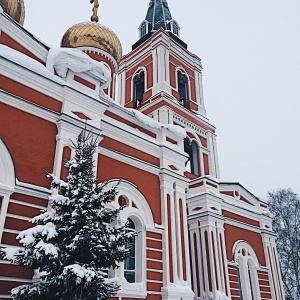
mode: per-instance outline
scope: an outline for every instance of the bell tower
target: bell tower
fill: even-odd
[[[161,123],[178,125],[184,128],[187,134],[185,139],[181,143],[167,139],[178,153],[186,154],[185,166],[181,166],[181,171],[173,165],[163,163],[170,161],[167,152],[162,149],[160,158],[162,163],[159,176],[161,198],[162,223],[164,228],[163,243],[163,286],[161,290],[163,300],[194,299],[194,291],[192,291],[192,280],[190,264],[190,254],[188,233],[187,192],[190,186],[199,186],[207,175],[211,178],[219,178],[219,172],[216,143],[215,127],[209,121],[206,115],[202,86],[202,67],[200,58],[188,50],[188,46],[181,38],[181,30],[178,22],[173,18],[166,0],[151,0],[144,20],[139,25],[139,39],[132,47],[132,51],[121,58],[118,74],[118,92],[120,104],[125,107],[138,110]]]
[[[164,123],[180,125],[186,129],[188,135],[185,141],[184,151],[188,154],[190,158],[186,166],[188,176],[194,178],[198,176],[211,175],[219,178],[219,172],[215,136],[215,127],[208,122],[204,102],[202,80],[202,70],[201,59],[196,55],[188,51],[188,45],[181,39],[179,23],[172,16],[167,1],[163,0],[151,0],[145,18],[139,26],[139,40],[132,47],[132,51],[121,59],[118,75],[119,85],[118,83],[120,104],[126,107],[137,109],[158,121]]]

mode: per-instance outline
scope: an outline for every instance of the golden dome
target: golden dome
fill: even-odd
[[[24,25],[25,13],[25,11],[24,0],[0,0],[0,4],[5,12],[9,15],[17,22],[21,25]]]
[[[94,22],[84,22],[75,25],[68,29],[64,35],[61,42],[61,47],[75,48],[78,47],[93,47],[98,48],[110,54],[116,61],[119,64],[122,54],[122,47],[120,42],[118,38],[115,33],[106,27],[98,23]]]

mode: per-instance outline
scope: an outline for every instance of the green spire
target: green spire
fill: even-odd
[[[149,7],[147,12],[146,19],[149,23],[150,27],[150,31],[155,30],[162,28],[166,30],[170,30],[170,22],[172,19],[172,17],[166,0],[151,0],[149,4]]]

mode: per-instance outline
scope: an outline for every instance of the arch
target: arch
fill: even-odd
[[[252,246],[248,242],[240,240],[234,244],[233,249],[233,258],[237,265],[239,285],[241,296],[246,299],[255,300],[260,300],[260,293],[257,269],[259,269],[259,262],[256,254]]]
[[[0,241],[1,241],[8,207],[10,196],[14,191],[15,189],[16,178],[15,175],[15,169],[14,165],[13,160],[8,149],[0,137]]]
[[[180,105],[181,103],[184,107],[189,108],[189,101],[191,98],[191,88],[190,79],[188,74],[183,67],[177,67],[175,70],[176,84],[176,88],[180,96]]]
[[[176,20],[172,20],[171,26],[172,28],[172,32],[179,37],[180,37],[180,27],[177,21]]]
[[[154,220],[152,212],[150,207],[146,199],[143,195],[137,188],[136,186],[128,181],[116,179],[112,179],[107,182],[106,188],[108,189],[116,185],[118,193],[117,197],[123,195],[128,201],[128,205],[125,209],[121,211],[120,216],[122,219],[126,219],[130,216],[137,218],[142,222],[142,226],[149,226],[154,228]],[[110,203],[115,209],[119,207],[118,201],[114,201]]]
[[[143,20],[145,21],[142,21],[139,27],[140,38],[141,38],[146,35],[149,31],[149,22],[147,20]]]
[[[0,139],[0,188],[3,189],[7,190],[12,192],[14,189],[16,180],[15,179],[15,170],[13,161],[11,156],[6,146],[1,138]]]
[[[134,103],[134,108],[138,108],[138,105],[142,104],[144,100],[144,94],[147,88],[147,69],[144,67],[139,67],[134,73],[132,76],[131,86],[131,90],[132,100]]]
[[[146,199],[143,195],[137,188],[135,185],[128,181],[116,179],[113,179],[109,181],[108,180],[106,188],[117,186],[118,194],[115,201],[112,201],[107,207],[120,208],[117,199],[121,195],[127,199],[127,207],[120,211],[119,220],[120,224],[123,225],[130,219],[134,222],[136,231],[139,233],[135,240],[135,279],[134,284],[139,284],[142,292],[145,288],[146,278],[146,228],[154,228],[155,226],[153,215],[149,205]],[[132,280],[128,280],[126,277],[125,263],[119,269],[115,270],[116,276],[122,279],[122,288],[129,291],[131,288]]]
[[[242,240],[238,240],[234,245],[233,248],[233,260],[236,261],[236,259],[240,256],[239,253],[240,251],[245,250],[247,251],[246,255],[252,259],[256,268],[259,268],[259,262],[254,249],[253,248],[247,241]]]

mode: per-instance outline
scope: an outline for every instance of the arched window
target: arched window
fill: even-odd
[[[144,23],[143,21],[140,27],[140,36],[141,38],[147,34],[147,24],[144,20]]]
[[[198,176],[200,175],[199,169],[198,150],[198,146],[195,141],[190,142],[188,138],[187,137],[184,141],[184,151],[189,155],[189,159],[186,163],[186,171]]]
[[[238,279],[240,294],[240,299],[260,300],[260,292],[257,271],[259,265],[256,254],[251,246],[247,242],[243,241],[239,241],[236,246],[234,254],[236,263],[237,263]]]
[[[0,194],[0,242],[2,237],[4,226],[6,218],[5,218],[8,208],[10,196],[14,191],[16,178],[15,175],[15,169],[13,161],[8,149],[0,137],[0,187],[1,185]]]
[[[189,108],[188,93],[188,80],[186,76],[186,75],[179,71],[178,71],[177,75],[178,85],[178,90],[180,97],[180,102],[184,107]]]
[[[134,107],[136,108],[143,103],[143,98],[145,89],[144,86],[145,85],[144,82],[145,77],[144,72],[142,72],[140,73],[134,77]]]
[[[133,241],[133,242],[125,246],[130,249],[129,251],[129,255],[124,262],[124,276],[126,280],[130,283],[132,283],[136,282],[136,240]],[[129,231],[135,232],[136,230],[135,224],[131,218],[128,218],[128,226],[127,231],[131,232]]]
[[[178,23],[177,22],[173,20],[173,33],[178,36],[179,36],[179,28],[180,30]]]

